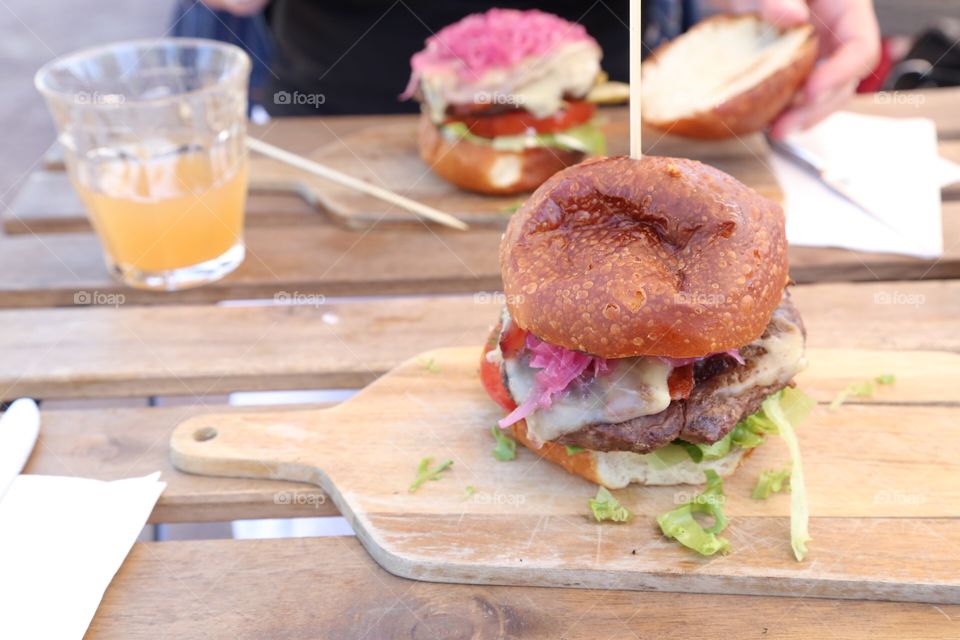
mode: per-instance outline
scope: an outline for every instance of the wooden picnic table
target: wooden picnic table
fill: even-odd
[[[249,256],[241,269],[218,284],[176,294],[134,292],[108,279],[92,232],[81,226],[23,228],[21,213],[38,214],[68,199],[63,181],[48,167],[31,180],[47,200],[20,200],[17,218],[6,221],[0,247],[0,402],[27,395],[46,400],[41,438],[26,472],[117,479],[161,470],[168,485],[151,516],[150,522],[211,522],[253,518],[337,515],[336,507],[314,486],[297,483],[193,476],[176,471],[168,460],[168,436],[187,417],[237,410],[224,406],[222,394],[240,391],[362,387],[402,361],[433,347],[481,345],[498,313],[497,229],[476,229],[462,233],[412,227],[355,231],[330,225],[309,206],[288,196],[255,195],[250,198]],[[137,543],[107,592],[87,638],[173,637],[649,637],[710,635],[774,638],[842,637],[913,638],[960,637],[960,606],[816,599],[432,584],[393,577],[374,563],[354,537]],[[957,190],[944,191],[945,256],[935,261],[825,249],[791,249],[795,299],[808,328],[809,346],[960,353],[960,263],[960,202]],[[865,96],[853,106],[861,112],[934,118],[944,153],[960,160],[960,89],[922,93],[923,100],[882,105]],[[351,118],[277,121],[259,133],[272,142],[302,153],[383,119]],[[907,420],[937,399],[889,407]],[[280,293],[315,296],[299,306],[272,304]],[[77,293],[111,295],[109,304],[73,304]],[[186,402],[147,407],[147,398],[185,396]],[[106,398],[126,406],[101,407],[93,400]],[[311,498],[277,501],[280,493]]]

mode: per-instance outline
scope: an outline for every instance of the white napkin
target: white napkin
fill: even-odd
[[[877,220],[826,187],[821,182],[789,160],[775,154],[771,155],[772,166],[784,193],[788,241],[793,245],[842,247],[864,251],[898,253],[927,258],[938,257],[943,251],[940,188],[960,179],[960,166],[938,156],[935,122],[924,118],[892,118],[837,112],[812,129],[791,136],[789,140],[819,155],[831,169],[849,177],[851,191],[855,191],[883,221]]]
[[[131,548],[165,486],[157,472],[148,476],[109,482],[71,477],[20,475],[13,482],[0,504],[0,593],[3,599],[0,617],[0,638],[78,640],[83,638],[107,587]]]

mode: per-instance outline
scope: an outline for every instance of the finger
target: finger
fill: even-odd
[[[771,137],[781,139],[799,130],[806,129],[818,123],[835,111],[845,106],[854,93],[855,85],[851,83],[826,94],[822,94],[821,98],[815,102],[804,103],[785,112],[775,121],[770,130]]]
[[[804,0],[762,0],[760,9],[763,20],[779,27],[789,27],[809,21],[809,8]]]
[[[807,81],[804,89],[805,99],[812,102],[816,102],[819,96],[835,90],[852,82],[858,82],[873,71],[879,58],[879,44],[857,39],[844,44],[831,56],[814,69]]]

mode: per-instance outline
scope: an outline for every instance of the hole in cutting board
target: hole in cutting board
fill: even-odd
[[[218,433],[216,429],[212,427],[205,427],[194,432],[194,439],[199,442],[204,442],[212,439],[216,437]]]

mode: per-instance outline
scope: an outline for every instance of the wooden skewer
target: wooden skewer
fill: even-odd
[[[641,76],[642,42],[641,0],[630,0],[629,19],[630,24],[629,61],[629,89],[630,93],[629,108],[630,152],[631,158],[638,159],[642,156],[641,141],[641,128],[642,124],[641,109]]]
[[[468,225],[456,217],[378,186],[374,185],[252,137],[247,137],[247,147],[251,150],[312,174],[395,205],[422,217],[454,229],[463,230],[468,229]]]

